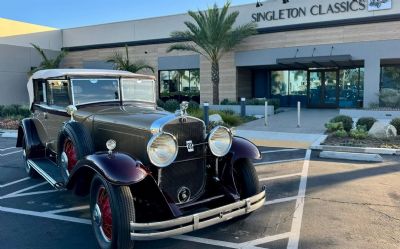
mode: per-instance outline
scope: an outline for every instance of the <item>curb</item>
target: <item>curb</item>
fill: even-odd
[[[18,132],[17,130],[0,130],[0,137],[7,138],[17,138]]]
[[[319,156],[320,158],[335,159],[349,160],[356,161],[376,162],[383,162],[383,158],[378,154],[374,154],[356,153],[341,152],[331,151],[322,151]]]
[[[393,155],[400,155],[400,149],[377,148],[371,147],[358,147],[338,146],[322,145],[318,145],[316,146],[312,146],[311,149],[314,150],[327,151],[340,152],[357,153],[372,154]]]

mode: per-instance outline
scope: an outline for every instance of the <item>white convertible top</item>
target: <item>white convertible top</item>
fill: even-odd
[[[41,70],[34,73],[29,79],[27,86],[29,97],[30,103],[32,106],[34,99],[34,95],[33,80],[40,79],[51,79],[64,77],[69,76],[80,76],[85,77],[89,76],[102,77],[100,76],[109,77],[137,78],[146,79],[156,80],[154,76],[136,74],[126,71],[113,70],[93,69],[49,69],[47,70]]]

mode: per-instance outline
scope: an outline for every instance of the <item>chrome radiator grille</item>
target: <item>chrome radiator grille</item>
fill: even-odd
[[[178,196],[180,190],[184,187],[190,190],[190,197],[189,201],[193,200],[200,196],[204,190],[206,177],[206,160],[204,156],[206,152],[205,135],[205,130],[204,123],[195,119],[187,118],[186,122],[182,122],[182,119],[178,119],[171,122],[164,126],[163,131],[173,134],[178,139],[179,150],[175,162],[166,168],[162,169],[160,179],[160,186],[163,191],[167,193],[174,202],[179,203]],[[186,141],[191,140],[195,148],[193,152],[189,152],[186,146]]]

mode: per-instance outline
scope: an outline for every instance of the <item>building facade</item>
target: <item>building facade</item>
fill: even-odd
[[[378,94],[384,90],[400,91],[400,2],[392,0],[293,0],[285,4],[280,0],[263,1],[261,7],[251,4],[232,7],[232,10],[239,11],[238,25],[250,22],[256,22],[258,26],[258,34],[248,38],[231,52],[226,54],[220,61],[220,101],[226,99],[234,101],[241,97],[252,98],[279,98],[282,106],[295,106],[298,100],[304,106],[312,108],[357,108],[368,107],[379,102]],[[129,46],[130,57],[135,60],[145,60],[155,68],[159,83],[159,96],[163,99],[193,100],[203,102],[212,102],[211,65],[203,56],[188,52],[176,52],[166,53],[167,49],[174,41],[170,39],[171,32],[177,30],[185,30],[184,21],[191,20],[187,14],[177,15],[75,28],[61,30],[61,46],[70,52],[64,62],[64,67],[79,68],[112,68],[107,59],[116,51],[123,51],[125,45]]]

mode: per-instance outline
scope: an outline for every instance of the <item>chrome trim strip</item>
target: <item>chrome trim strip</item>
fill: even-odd
[[[150,240],[161,239],[186,233],[200,229],[226,221],[236,217],[250,213],[262,207],[265,202],[266,192],[263,191],[258,194],[246,199],[227,205],[217,208],[195,214],[161,222],[143,223],[138,223],[130,222],[131,238],[133,240]],[[167,230],[165,231],[159,231],[161,230]]]
[[[164,126],[171,122],[183,118],[180,116],[178,116],[174,114],[171,114],[158,119],[151,124],[150,130],[152,134],[155,134],[161,132]],[[205,127],[205,125],[204,121],[195,117],[189,116],[184,117],[187,119],[191,119],[196,120],[202,122],[204,127]]]

